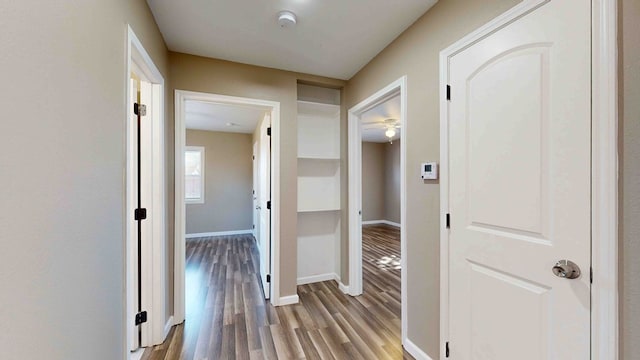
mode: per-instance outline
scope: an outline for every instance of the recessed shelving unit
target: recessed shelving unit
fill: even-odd
[[[340,119],[339,90],[320,88],[307,85],[299,85],[298,90],[298,180],[298,284],[334,279],[339,274],[340,254],[340,182],[341,172],[340,149]]]

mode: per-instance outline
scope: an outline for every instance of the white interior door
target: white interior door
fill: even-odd
[[[267,300],[270,296],[270,282],[267,281],[267,274],[270,278],[271,240],[271,233],[270,224],[271,212],[268,208],[267,203],[271,201],[271,170],[270,166],[271,160],[271,142],[268,133],[268,128],[271,126],[270,115],[267,114],[262,122],[260,130],[260,136],[259,167],[260,171],[259,176],[259,203],[258,207],[260,212],[258,246],[260,254],[260,270],[264,293]]]
[[[259,177],[258,160],[259,142],[260,141],[256,140],[253,145],[252,161],[253,173],[253,184],[252,188],[253,210],[253,235],[257,242],[259,231],[259,206],[258,197]]]
[[[127,218],[128,226],[128,238],[132,245],[128,247],[129,255],[128,266],[130,270],[127,274],[128,276],[127,319],[127,323],[129,338],[129,350],[134,351],[140,347],[139,334],[138,326],[135,325],[135,317],[138,311],[139,292],[138,289],[138,262],[137,239],[137,223],[132,215]],[[139,80],[133,73],[130,82],[130,124],[128,124],[130,135],[131,148],[135,148],[137,139],[137,116],[134,112],[133,104],[139,102]],[[137,169],[137,156],[131,156],[130,173],[131,177],[128,181],[128,189],[132,192],[131,199],[137,199],[138,194],[137,177],[133,169]],[[135,202],[127,203],[129,209],[128,213],[133,214],[137,205]]]
[[[450,210],[451,214],[449,287],[450,357],[454,359],[488,359],[495,360],[590,359],[590,194],[591,184],[590,50],[591,29],[590,0],[552,0],[452,57],[449,64],[450,102]],[[572,261],[581,269],[582,275],[575,279],[560,278],[552,270],[556,262],[564,259]]]

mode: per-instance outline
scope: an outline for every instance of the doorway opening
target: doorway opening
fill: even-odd
[[[372,277],[372,281],[376,282],[376,275],[389,277],[390,282],[400,276],[401,327],[403,347],[406,341],[407,322],[406,303],[406,232],[405,228],[406,210],[406,145],[404,141],[407,129],[406,106],[406,76],[395,81],[349,110],[348,116],[349,192],[349,294],[353,296],[361,295],[366,287],[374,290],[374,286],[365,286],[363,275],[363,254],[366,254],[367,275]]]
[[[126,287],[126,330],[127,349],[131,358],[138,358],[141,354],[140,348],[155,345],[163,342],[173,322],[166,310],[166,237],[165,228],[166,198],[164,178],[164,79],[137,37],[129,26],[127,45],[128,59],[126,77],[127,93],[126,142],[126,208],[125,213],[126,235],[126,257],[125,261]]]
[[[192,296],[187,294],[192,288],[196,293],[201,290],[191,284],[198,282],[199,273],[187,269],[187,256],[202,256],[194,253],[198,246],[193,242],[221,239],[222,246],[235,246],[230,240],[237,239],[258,248],[255,272],[259,272],[263,298],[277,302],[279,292],[277,269],[279,236],[279,204],[270,200],[278,198],[279,148],[279,102],[176,90],[175,99],[176,112],[175,195],[175,241],[174,316],[176,324],[185,321]],[[188,238],[190,252],[186,253]]]

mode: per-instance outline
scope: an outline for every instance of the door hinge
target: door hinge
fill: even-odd
[[[593,284],[593,269],[591,266],[590,271],[590,284]]]
[[[255,229],[255,224],[254,225],[253,223],[252,228]]]
[[[143,311],[138,313],[135,315],[135,324],[136,326],[147,322],[147,311]]]
[[[272,132],[271,131],[271,127],[268,127],[267,130],[267,136],[271,136]]]
[[[252,156],[252,160],[255,160],[255,156]]]
[[[449,229],[450,229],[450,215],[448,212],[446,215],[446,228]]]
[[[271,210],[271,201],[267,201],[267,209]]]
[[[444,346],[444,355],[445,357],[449,357],[449,343],[448,340]]]
[[[147,209],[145,208],[136,208],[134,212],[134,220],[143,220],[147,218]]]
[[[266,278],[267,283],[270,283],[271,281],[271,276],[272,275],[268,274],[267,273]]]
[[[146,105],[140,104],[138,103],[134,103],[134,114],[140,116],[146,116]]]
[[[449,102],[451,99],[451,87],[452,86],[448,85],[446,87],[446,98]]]

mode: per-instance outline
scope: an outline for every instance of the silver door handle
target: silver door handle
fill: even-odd
[[[579,266],[573,262],[569,260],[560,260],[553,266],[552,270],[555,275],[562,278],[569,279],[575,279],[581,276],[581,272]]]
[[[259,210],[262,208],[260,206],[255,206],[257,207],[254,209]]]

